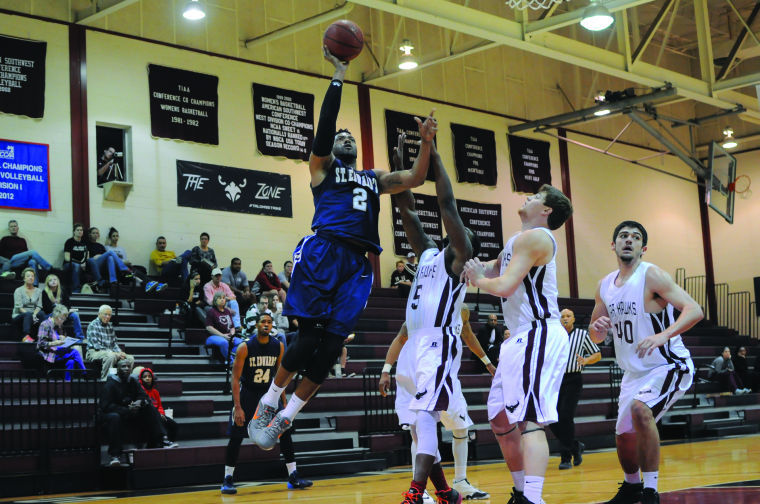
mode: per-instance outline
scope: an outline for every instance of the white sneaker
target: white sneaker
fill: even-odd
[[[436,501],[430,495],[426,489],[423,493],[422,499],[424,503],[426,503],[435,504]]]
[[[455,481],[453,482],[452,487],[459,492],[463,500],[470,500],[468,499],[479,500],[488,499],[491,497],[488,493],[478,489],[469,483],[469,482],[466,478],[461,480]]]

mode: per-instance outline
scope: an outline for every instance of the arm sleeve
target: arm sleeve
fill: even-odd
[[[343,83],[338,80],[332,80],[325,95],[321,108],[319,120],[312,147],[313,154],[320,157],[327,157],[332,151],[336,129],[337,116],[340,108]]]

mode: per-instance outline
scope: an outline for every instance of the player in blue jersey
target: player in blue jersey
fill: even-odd
[[[294,344],[289,346],[268,392],[262,397],[253,419],[254,441],[263,449],[271,449],[281,434],[291,426],[292,420],[321,385],[341,351],[343,341],[351,332],[367,301],[372,284],[372,272],[366,252],[380,253],[378,229],[379,196],[383,193],[397,193],[423,184],[427,175],[431,145],[437,128],[432,113],[423,121],[415,117],[422,137],[418,155],[411,169],[391,172],[380,170],[357,171],[356,167],[357,151],[356,141],[348,130],[335,130],[347,65],[325,50],[325,58],[335,66],[335,71],[323,101],[309,163],[315,210],[312,225],[313,234],[302,239],[293,254],[294,264],[284,314],[299,318],[299,334]],[[278,398],[295,374],[301,370],[304,377],[284,409],[277,413]]]

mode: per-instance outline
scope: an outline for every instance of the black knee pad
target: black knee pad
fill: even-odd
[[[345,336],[329,333],[325,333],[313,358],[306,368],[304,375],[316,384],[320,384],[325,380],[329,373],[329,369],[333,366],[340,354]]]
[[[325,332],[324,327],[324,322],[316,319],[299,319],[299,331],[294,343],[288,347],[281,364],[284,369],[291,372],[296,372],[305,368],[313,359],[314,355],[318,348]]]

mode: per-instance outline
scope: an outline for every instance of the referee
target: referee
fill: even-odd
[[[550,425],[551,431],[560,442],[561,462],[559,466],[560,470],[568,469],[581,464],[584,445],[575,439],[575,429],[574,418],[577,405],[579,401],[583,385],[582,370],[584,366],[598,362],[601,358],[601,352],[595,343],[591,340],[587,331],[582,329],[574,329],[574,313],[568,309],[563,309],[561,313],[561,323],[568,333],[570,346],[569,359],[561,385],[557,406],[558,412],[558,422]]]

